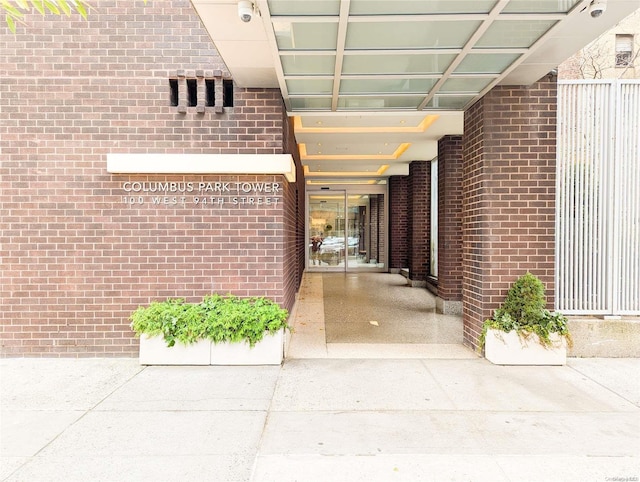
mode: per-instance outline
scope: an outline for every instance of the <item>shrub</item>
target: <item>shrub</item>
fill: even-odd
[[[528,272],[516,281],[509,290],[504,302],[500,308],[496,310],[495,316],[501,318],[508,315],[521,326],[532,326],[539,322],[542,313],[545,308],[546,302],[543,283],[535,276]]]
[[[520,337],[527,338],[533,333],[537,335],[544,346],[548,347],[552,345],[550,334],[557,333],[567,339],[567,343],[571,346],[571,339],[567,324],[567,318],[562,314],[545,309],[544,284],[535,276],[528,272],[516,281],[509,290],[503,304],[494,312],[494,316],[484,322],[479,344],[481,350],[484,346],[487,330],[492,329],[500,330],[505,332],[516,331]]]
[[[288,328],[287,323],[288,312],[271,300],[263,297],[241,298],[230,295],[225,297],[215,294],[207,296],[199,303],[185,303],[183,299],[169,299],[163,302],[152,301],[148,307],[140,307],[131,314],[131,326],[137,336],[144,333],[150,336],[162,335],[168,346],[173,346],[176,341],[189,344],[201,339],[208,339],[216,343],[247,341],[252,347],[267,333],[274,333],[283,328]]]

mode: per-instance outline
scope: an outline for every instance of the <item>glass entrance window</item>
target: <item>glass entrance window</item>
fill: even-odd
[[[334,269],[344,269],[346,253],[345,244],[345,196],[343,191],[342,193],[321,193],[309,195],[308,203],[309,207],[308,233],[309,239],[309,246],[308,267]]]
[[[308,248],[307,267],[311,270],[329,271],[362,270],[381,271],[387,269],[387,247],[385,194],[356,193],[331,191],[308,193]]]

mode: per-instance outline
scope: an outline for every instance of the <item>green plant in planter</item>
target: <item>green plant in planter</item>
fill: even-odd
[[[144,333],[151,337],[161,335],[170,347],[175,345],[176,341],[187,344],[204,339],[208,339],[216,343],[246,341],[252,346],[263,338],[266,333],[275,333],[281,329],[288,328],[287,322],[288,312],[273,301],[263,297],[241,298],[232,295],[224,296],[216,294],[207,296],[199,303],[187,303],[182,299],[169,299],[163,302],[152,301],[147,307],[140,307],[131,314],[131,327],[138,336]]]
[[[168,346],[174,346],[176,340],[187,345],[205,337],[205,327],[203,323],[204,311],[200,305],[185,303],[184,299],[169,299],[163,302],[152,301],[148,307],[139,307],[131,316],[131,327],[138,335],[144,333],[150,336],[162,335]]]
[[[275,333],[283,328],[288,328],[286,321],[289,313],[271,300],[263,297],[239,298],[231,295],[224,297],[217,295],[206,296],[201,305],[204,311],[204,322],[206,329],[206,337],[216,343],[225,342],[237,342],[246,341],[252,346],[263,338],[266,333]]]
[[[571,347],[571,338],[567,325],[567,318],[560,313],[548,311],[545,307],[546,303],[543,283],[535,276],[528,272],[516,281],[509,290],[503,304],[494,312],[494,316],[484,322],[479,343],[480,351],[484,346],[488,329],[500,330],[505,332],[516,331],[521,338],[527,338],[534,334],[538,335],[541,344],[546,347],[552,346],[551,333],[557,333],[567,340],[567,344]]]

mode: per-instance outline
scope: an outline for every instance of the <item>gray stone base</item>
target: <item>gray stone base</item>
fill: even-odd
[[[463,305],[462,301],[458,301],[444,300],[438,297],[436,299],[436,312],[442,314],[449,315],[462,316],[463,310]]]
[[[634,317],[623,317],[619,319],[604,319],[600,317],[582,317],[570,316],[568,325],[573,341],[573,347],[569,349],[568,356],[575,357],[605,357],[609,358],[640,357],[640,318]]]
[[[420,287],[422,288],[427,286],[427,282],[424,280],[413,280],[408,278],[407,280],[407,284],[412,287]]]

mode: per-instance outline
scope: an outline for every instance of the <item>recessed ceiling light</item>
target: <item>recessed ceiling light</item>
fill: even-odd
[[[316,121],[317,126],[318,125],[322,125],[322,121]]]
[[[406,121],[405,120],[401,120],[400,123],[401,124],[405,124]]]

